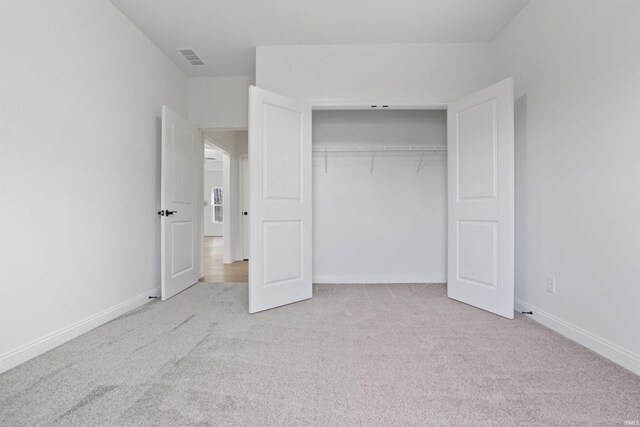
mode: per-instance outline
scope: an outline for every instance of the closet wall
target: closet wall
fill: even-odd
[[[491,57],[491,45],[487,43],[439,43],[423,44],[410,44],[260,46],[256,47],[256,83],[258,87],[308,102],[314,105],[354,104],[363,105],[380,103],[406,106],[443,105],[464,97],[495,82]]]
[[[425,154],[420,172],[417,171],[421,156],[419,152],[393,154],[376,153],[371,172],[371,154],[366,152],[353,154],[331,152],[327,154],[325,171],[325,154],[315,152],[313,166],[313,261],[314,283],[357,283],[446,282],[446,153]],[[313,111],[313,149],[357,147],[396,147],[414,145],[446,146],[446,112],[430,110],[348,110],[344,111]]]

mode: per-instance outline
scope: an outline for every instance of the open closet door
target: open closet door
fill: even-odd
[[[255,87],[250,87],[249,98],[249,182],[250,191],[249,244],[249,312],[253,313],[310,298],[312,294],[312,210],[311,161],[312,157],[311,134],[311,106]]]
[[[514,308],[514,111],[513,80],[509,78],[450,105],[448,111],[448,297],[511,319]]]
[[[203,140],[198,129],[167,107],[162,106],[162,128],[161,209],[158,213],[161,217],[161,299],[166,300],[197,282],[200,264],[201,232],[200,226],[202,211],[202,180],[200,171],[203,164]]]

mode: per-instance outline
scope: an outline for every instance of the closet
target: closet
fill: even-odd
[[[359,110],[360,104],[344,108],[344,104],[316,108],[315,112],[309,102],[250,86],[249,97],[250,231],[249,312],[253,313],[313,297],[313,282],[358,283],[430,282],[443,281],[445,262],[448,297],[513,319],[514,189],[513,80],[509,78],[448,104],[445,111],[403,109],[401,105]]]
[[[446,110],[408,110],[377,107],[366,110],[317,110],[313,112],[312,135],[313,167],[313,283],[442,283],[446,281],[447,201]]]

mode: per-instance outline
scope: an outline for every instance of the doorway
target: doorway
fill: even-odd
[[[229,264],[223,263],[223,248],[224,244],[222,236],[205,236],[203,248],[204,262],[204,275],[200,281],[211,283],[247,283],[248,279],[248,261],[239,261]]]
[[[239,170],[239,156],[246,151],[246,131],[204,131],[205,139],[203,174],[203,273],[201,281],[213,283],[248,283],[248,262],[243,259],[239,246],[242,242],[241,233],[241,211],[241,182]]]

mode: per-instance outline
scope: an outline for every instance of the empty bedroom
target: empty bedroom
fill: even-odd
[[[629,0],[0,0],[0,426],[185,426],[340,426],[477,425],[491,426],[640,425],[640,1]]]

